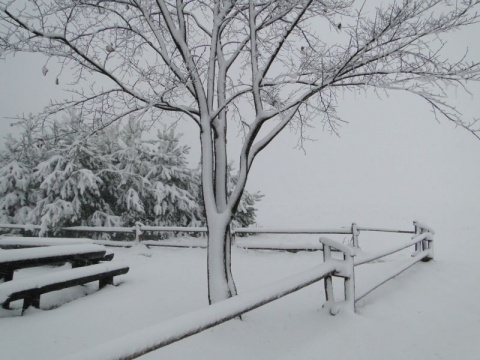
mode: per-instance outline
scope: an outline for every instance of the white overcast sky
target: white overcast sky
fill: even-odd
[[[437,123],[426,104],[410,95],[393,93],[380,99],[372,95],[340,96],[339,113],[350,123],[343,126],[339,137],[314,129],[309,134],[318,141],[307,144],[307,154],[293,149],[297,140],[295,134],[285,133],[278,138],[258,157],[250,175],[248,189],[261,191],[267,196],[259,205],[259,223],[263,226],[292,227],[296,226],[327,227],[347,225],[354,221],[363,225],[386,226],[409,226],[415,217],[441,227],[443,222],[455,222],[466,226],[480,218],[480,141],[462,129],[457,129],[446,121]],[[22,113],[37,112],[51,99],[62,97],[62,86],[65,78],[60,77],[60,86],[55,85],[56,74],[53,70],[44,78],[41,73],[45,58],[36,54],[21,54],[0,62],[0,133],[12,132],[7,117]],[[471,59],[480,60],[480,25],[478,24],[448,36],[449,44],[446,50],[451,57],[459,58],[468,46]],[[467,118],[480,117],[480,85],[474,83],[471,95],[452,89],[450,101],[458,106]],[[192,145],[192,163],[197,161],[199,150],[194,126],[184,136]]]

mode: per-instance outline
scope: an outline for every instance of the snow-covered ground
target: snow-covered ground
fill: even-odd
[[[243,321],[234,320],[144,356],[143,359],[303,359],[333,358],[338,359],[480,359],[480,286],[479,242],[476,235],[480,226],[457,228],[446,225],[437,230],[434,262],[418,264],[369,295],[359,304],[355,315],[345,313],[332,317],[322,307],[324,300],[323,282],[315,284],[244,315]],[[54,359],[83,350],[163,321],[207,306],[206,271],[206,249],[156,248],[149,250],[138,248],[116,248],[114,262],[124,262],[130,265],[130,272],[117,279],[118,286],[96,291],[97,284],[60,291],[42,296],[41,310],[30,309],[21,318],[20,309],[0,312],[0,340],[3,359]],[[234,272],[240,293],[251,290],[318,265],[322,260],[322,252],[302,252],[294,253],[248,250],[236,248],[233,252]],[[361,290],[386,270],[409,256],[410,251],[392,256],[383,261],[357,267],[357,288]],[[403,238],[399,235],[361,233],[360,244],[364,251],[377,250]],[[28,277],[33,273],[59,271],[65,267],[25,269],[17,277]],[[263,235],[254,238],[259,241],[297,241],[284,235]],[[341,283],[335,283],[336,296],[342,297]],[[306,235],[302,241],[316,241],[317,235]]]

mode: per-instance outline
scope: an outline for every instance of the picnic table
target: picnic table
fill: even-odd
[[[105,257],[106,250],[103,246],[92,244],[82,244],[80,245],[64,245],[21,249],[5,250],[0,250],[0,279],[4,278],[4,281],[9,281],[13,279],[13,275],[15,270],[32,267],[60,264],[68,262],[72,264],[72,268],[97,263]],[[108,257],[104,260],[110,260]]]
[[[41,247],[0,250],[0,281],[3,277],[4,282],[0,284],[0,303],[4,309],[9,309],[11,301],[23,300],[22,313],[31,305],[39,308],[41,295],[48,292],[60,290],[73,286],[82,285],[95,281],[99,281],[99,288],[112,284],[115,276],[127,273],[130,267],[120,264],[100,263],[98,262],[113,259],[113,253],[106,255],[106,249],[100,245],[90,244],[68,245],[54,245],[50,246],[46,245]],[[12,280],[15,270],[26,268],[48,265],[52,265],[69,262],[72,264],[72,269],[63,270],[25,278]]]

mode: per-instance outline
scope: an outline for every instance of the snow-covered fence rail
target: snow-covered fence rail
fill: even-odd
[[[415,230],[404,230],[358,226],[354,222],[351,226],[338,228],[296,228],[240,228],[232,227],[232,236],[240,234],[280,234],[303,235],[309,234],[326,235],[352,235],[351,246],[358,247],[358,239],[361,232],[378,232],[408,234],[415,234]],[[133,233],[137,242],[141,240],[142,236],[145,232],[196,233],[204,234],[208,233],[208,229],[204,227],[157,226],[144,225],[138,221],[135,226],[127,227],[118,226],[114,227],[86,226],[74,226],[61,228],[62,231],[71,232],[121,233]],[[27,231],[41,230],[41,226],[37,225],[0,224],[0,228],[11,229],[21,229]],[[278,250],[303,250],[301,245],[298,249],[293,245],[288,248],[278,248]],[[304,249],[309,250],[321,250],[322,248],[315,245]],[[271,249],[276,250],[276,247],[267,245],[262,247],[255,247],[253,248]],[[109,244],[116,243],[116,241]]]
[[[433,242],[434,230],[426,225],[414,220],[414,231],[408,231],[370,228],[360,228],[354,229],[355,223],[352,227],[353,241],[352,247],[337,243],[327,238],[319,238],[323,246],[324,263],[330,262],[332,248],[342,252],[344,261],[344,272],[336,272],[325,277],[326,306],[328,306],[331,314],[334,315],[338,312],[338,304],[334,301],[332,276],[335,276],[344,278],[344,291],[345,305],[350,309],[355,311],[355,303],[382,285],[395,277],[420,261],[429,261],[433,259],[434,255],[434,246]],[[386,274],[384,278],[374,283],[360,292],[356,293],[355,284],[355,269],[356,267],[390,255],[412,246],[416,247],[410,259],[392,271]],[[365,254],[357,255],[358,245],[358,236],[355,236],[356,230],[369,231],[376,231],[402,233],[410,233],[414,234],[413,238],[400,244],[387,248],[382,251],[371,254]]]
[[[334,248],[345,253],[345,261],[333,260],[329,258],[323,263],[311,269],[283,279],[253,291],[247,292],[210,306],[147,328],[78,353],[63,358],[63,360],[124,360],[135,359],[148,353],[225,322],[301,289],[305,287],[316,283],[334,274],[345,277],[346,281],[351,280],[353,264],[352,258],[356,251],[347,246],[327,238],[321,238],[322,243],[329,248]],[[353,299],[350,295],[348,299],[353,309]],[[333,297],[333,289],[328,293]]]
[[[89,232],[112,233],[134,233],[136,241],[139,241],[142,234],[147,231],[162,232],[208,233],[207,227],[190,227],[168,226],[152,226],[144,225],[138,222],[134,226],[130,227],[123,227],[119,226],[113,227],[87,226],[79,226],[65,227],[61,228],[62,231],[79,232]],[[9,229],[19,229],[29,231],[41,230],[41,225],[1,224],[0,223],[0,228]]]
[[[358,226],[354,223],[348,227],[334,228],[311,228],[307,229],[283,228],[231,228],[234,237],[240,234],[280,234],[303,235],[309,234],[324,235],[352,235],[351,246],[358,247],[358,239],[361,232],[377,232],[407,234],[415,234],[415,230],[403,230]],[[135,242],[142,241],[142,234],[149,232],[190,233],[194,233],[206,235],[209,230],[205,227],[160,226],[144,225],[138,221],[134,226],[127,227],[125,226],[105,227],[99,226],[74,226],[61,228],[62,231],[71,232],[118,233],[132,233],[135,237]],[[243,246],[248,248],[261,249],[297,251],[302,250],[322,250],[321,244],[299,244],[296,247],[295,242],[287,245],[278,246],[266,244],[261,246],[249,244]],[[42,226],[36,225],[0,224],[0,228],[21,229],[28,231],[40,230]],[[123,241],[121,242],[108,242],[112,246],[124,246],[131,243]],[[195,246],[190,242],[188,246]],[[160,241],[157,245],[163,245]],[[149,246],[157,244],[150,243]],[[175,246],[183,246],[178,244]]]
[[[418,234],[420,230],[424,232],[428,231],[433,232],[428,226],[414,221],[415,230],[404,230],[383,228],[367,227],[361,227],[354,223],[351,226],[338,228],[276,228],[240,228],[232,227],[231,231],[233,236],[240,234],[282,234],[301,235],[312,234],[323,235],[327,234],[332,235],[352,235],[351,245],[356,248],[360,246],[358,244],[360,232],[377,232],[407,234]],[[195,233],[208,234],[208,227],[192,227],[170,226],[153,226],[147,225],[137,222],[134,226],[128,227],[117,226],[113,227],[87,226],[80,226],[64,227],[59,230],[70,232],[86,232],[109,233],[134,233],[136,241],[140,241],[142,235],[146,232]],[[32,232],[41,229],[41,225],[0,224],[0,228],[9,229],[19,229]],[[306,250],[317,249],[321,251],[322,247],[315,247]],[[115,243],[116,241],[111,242],[111,244]],[[265,249],[269,249],[268,245]],[[270,249],[277,249],[273,247]]]
[[[348,228],[338,228],[326,229],[318,228],[306,229],[268,228],[233,228],[233,232],[237,234],[243,233],[262,234],[352,234],[351,230]]]
[[[380,232],[406,234],[415,234],[415,230],[406,230],[392,229],[369,227],[359,227],[356,223],[352,223],[350,227],[334,228],[312,228],[308,229],[266,228],[234,228],[232,231],[233,235],[244,233],[251,234],[284,234],[301,235],[305,234],[330,235],[352,235],[351,245],[356,248],[359,248],[358,239],[361,231],[368,232]],[[261,249],[266,249],[269,247],[261,247]]]
[[[66,227],[61,230],[68,231],[75,231],[98,232],[112,232],[116,233],[118,232],[131,233],[129,232],[135,233],[135,240],[139,242],[143,233],[148,231],[159,232],[174,232],[197,233],[207,233],[208,231],[206,227],[190,227],[168,226],[152,226],[144,225],[138,222],[132,227],[90,227],[84,226]]]
[[[354,267],[365,264],[370,262],[395,253],[414,245],[416,249],[408,261],[392,271],[388,273],[386,277],[355,295],[355,302],[363,298],[377,288],[395,277],[420,261],[429,261],[433,259],[434,255],[434,246],[433,242],[434,230],[426,225],[416,221],[414,223],[415,229],[414,233],[415,235],[412,239],[403,243],[386,249],[380,252],[356,257],[354,261]]]
[[[42,226],[38,225],[34,225],[12,224],[0,224],[0,228],[9,229],[19,229],[29,231],[40,230]]]
[[[361,227],[353,223],[351,227],[333,228],[314,228],[306,229],[284,228],[232,228],[232,232],[236,234],[246,233],[249,234],[352,234],[361,231],[383,232],[406,233],[415,233],[414,231],[408,230],[400,230],[380,228]],[[60,229],[66,231],[91,232],[112,232],[127,233],[134,232],[138,229],[143,232],[147,231],[164,232],[182,232],[203,233],[208,232],[207,227],[192,227],[170,226],[151,226],[138,223],[135,226],[127,227],[118,226],[114,227],[90,226],[80,226],[64,227]],[[6,224],[0,224],[0,228],[11,229],[34,230],[40,230],[42,226],[38,225]]]

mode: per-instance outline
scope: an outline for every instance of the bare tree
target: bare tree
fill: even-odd
[[[316,123],[336,132],[341,120],[336,114],[337,94],[343,89],[351,90],[372,88],[377,91],[403,90],[417,95],[426,100],[436,113],[479,136],[475,122],[466,122],[446,99],[445,87],[449,84],[464,86],[468,80],[479,80],[480,63],[470,63],[461,57],[453,62],[442,54],[442,35],[478,21],[477,10],[480,0],[406,0],[390,1],[376,9],[368,0],[361,7],[350,0],[34,0],[27,1],[0,0],[0,51],[6,54],[14,52],[38,52],[59,60],[64,68],[72,70],[76,81],[69,87],[75,94],[72,100],[53,103],[37,116],[45,122],[67,108],[75,107],[82,118],[91,121],[93,132],[123,118],[142,117],[161,118],[165,113],[187,119],[197,124],[201,143],[202,184],[209,231],[208,260],[209,302],[214,303],[236,294],[230,267],[230,245],[229,225],[236,210],[254,159],[288,125],[306,126]],[[240,124],[243,135],[236,189],[228,196],[226,181],[228,159],[226,143],[227,125]],[[108,80],[101,86],[85,80],[100,76]],[[48,72],[48,61],[41,71]]]

